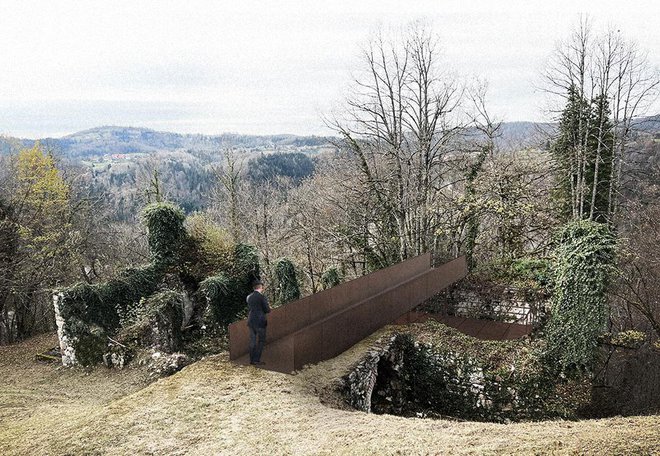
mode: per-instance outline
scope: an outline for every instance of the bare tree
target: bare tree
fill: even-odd
[[[473,269],[475,265],[474,252],[479,229],[479,212],[476,208],[476,184],[487,158],[492,166],[496,149],[495,140],[499,135],[501,122],[494,121],[489,113],[486,105],[487,83],[483,81],[478,81],[474,88],[468,94],[473,106],[471,118],[477,138],[473,141],[468,142],[472,147],[467,150],[469,156],[473,156],[468,162],[465,177],[465,199],[468,209],[464,214],[465,232],[465,251],[468,268]]]
[[[588,18],[581,17],[578,25],[566,40],[558,43],[544,73],[545,89],[548,93],[565,101],[564,106],[572,102],[577,121],[570,139],[571,158],[561,171],[566,175],[570,188],[572,218],[597,219],[597,198],[602,198],[606,218],[611,222],[618,209],[622,165],[626,159],[630,137],[637,118],[644,115],[657,97],[660,84],[660,75],[650,66],[645,54],[639,51],[635,43],[624,38],[619,31],[611,29],[601,34],[596,34]]]
[[[222,167],[215,170],[216,177],[221,186],[217,189],[212,199],[216,206],[225,217],[230,227],[230,234],[235,242],[240,242],[242,238],[242,225],[240,220],[241,206],[241,196],[243,184],[243,164],[236,153],[231,148],[224,151],[225,162]]]
[[[660,229],[656,220],[660,215],[660,205],[654,202],[643,208],[640,203],[630,204],[627,209],[627,216],[630,221],[626,231],[626,237],[621,250],[621,261],[616,286],[612,288],[612,293],[620,307],[625,310],[625,320],[633,327],[640,327],[649,326],[655,333],[655,338],[660,338],[660,254],[657,247],[660,240]],[[635,321],[637,316],[642,316],[642,322]]]
[[[373,233],[394,243],[389,263],[429,250],[433,247],[438,221],[433,209],[438,203],[439,192],[443,186],[443,165],[450,143],[465,126],[458,114],[464,91],[464,87],[448,74],[441,72],[437,42],[427,27],[417,23],[409,27],[402,38],[386,39],[379,33],[363,52],[364,70],[354,81],[354,89],[347,99],[343,118],[335,118],[329,123],[343,138],[342,146],[349,151],[362,176],[369,193],[380,210],[380,215],[373,220]]]

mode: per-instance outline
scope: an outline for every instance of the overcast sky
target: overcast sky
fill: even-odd
[[[489,82],[491,109],[503,120],[543,120],[543,96],[535,90],[539,73],[557,41],[568,33],[581,13],[589,13],[596,27],[616,26],[624,35],[637,41],[656,65],[660,59],[660,1],[491,1],[386,1],[382,0],[266,1],[142,1],[0,1],[0,134],[25,137],[59,136],[99,125],[141,126],[162,130],[213,134],[221,132],[327,134],[320,117],[341,99],[356,66],[360,46],[378,26],[395,27],[420,18],[429,21],[440,37],[447,64],[460,75],[485,77]]]

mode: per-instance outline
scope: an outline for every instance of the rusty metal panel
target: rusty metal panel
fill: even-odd
[[[289,373],[295,370],[294,359],[294,340],[289,337],[285,337],[278,340],[273,343],[268,344],[269,349],[263,351],[262,360],[269,369],[279,372]]]
[[[306,364],[318,362],[336,356],[381,327],[392,322],[467,274],[465,259],[460,257],[437,268],[430,268],[430,255],[427,254],[321,292],[274,310],[269,318],[268,337],[263,360],[267,363],[266,368],[283,372],[290,367],[289,372]],[[248,340],[245,320],[230,325],[230,359],[237,359],[247,353]],[[279,359],[280,355],[287,359]]]
[[[269,316],[268,343],[293,333],[314,322],[333,314],[375,294],[384,286],[389,286],[407,278],[411,278],[429,269],[431,264],[431,254],[427,253],[383,269],[304,298],[273,310]],[[243,320],[229,325],[230,343],[230,359],[235,359],[247,353],[248,349],[249,335],[248,329]]]
[[[298,369],[303,366],[314,362],[318,359],[320,348],[323,343],[323,333],[315,328],[313,327],[308,327],[297,332],[293,335],[289,336],[293,341],[294,353],[293,355],[294,369]]]
[[[249,333],[247,325],[247,320],[241,320],[229,326],[230,350],[230,359],[236,359],[243,355],[249,351],[244,348],[249,346]]]
[[[339,290],[339,293],[335,293],[332,295],[320,296],[315,299],[310,301],[309,306],[310,322],[318,321],[340,310],[338,304],[344,304],[342,303],[351,297],[343,295],[347,290]]]
[[[305,364],[331,358],[342,352],[386,324],[390,323],[442,289],[448,279],[438,280],[438,272],[444,271],[431,270],[404,283],[386,290],[347,309],[321,321],[293,335],[296,339],[295,348],[295,368],[300,369]],[[444,273],[450,278],[461,272],[463,266],[460,262],[446,267]],[[303,357],[297,353],[304,353]]]
[[[323,359],[329,359],[335,356],[342,351],[342,347],[347,343],[346,336],[343,326],[342,326],[345,320],[344,312],[325,320],[319,324],[318,330],[320,330],[322,334],[322,342],[321,346],[316,348],[321,349],[316,353]]]
[[[269,370],[285,373],[290,373],[295,369],[293,352],[294,348],[294,338],[289,336],[270,343],[267,345],[268,349],[263,352],[261,360],[265,363]],[[237,363],[246,365],[249,364],[249,355],[245,354],[236,360]]]

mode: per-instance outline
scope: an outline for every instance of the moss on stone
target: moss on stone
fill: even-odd
[[[408,416],[452,417],[471,420],[501,422],[575,417],[579,407],[588,401],[590,388],[589,381],[560,378],[542,362],[543,342],[526,339],[511,341],[482,341],[463,334],[440,323],[430,322],[413,326],[395,336],[386,353],[380,356],[377,379],[370,395],[373,411]],[[353,379],[358,386],[360,381]]]
[[[152,348],[157,351],[174,352],[180,348],[182,335],[183,309],[184,298],[182,293],[170,290],[165,290],[152,295],[142,300],[141,309],[134,323],[120,330],[120,340],[139,346]]]
[[[230,323],[241,317],[245,310],[245,296],[252,290],[252,284],[261,274],[256,248],[245,244],[234,245],[222,237],[222,233],[210,225],[207,219],[190,224],[194,235],[188,234],[184,225],[185,217],[181,209],[170,203],[156,203],[146,207],[143,214],[149,232],[148,237],[152,263],[139,267],[126,269],[113,279],[101,284],[80,283],[56,293],[55,305],[60,315],[61,344],[66,345],[75,363],[78,359],[77,352],[83,349],[86,363],[100,362],[103,354],[94,342],[92,328],[100,328],[106,335],[125,338],[133,343],[171,352],[181,346],[183,318],[202,329],[204,308],[208,308],[211,317],[206,321],[212,325],[210,333],[221,332]],[[83,347],[89,341],[94,347]]]

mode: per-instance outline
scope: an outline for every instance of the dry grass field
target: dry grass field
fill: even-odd
[[[34,362],[34,353],[54,345],[57,339],[52,335],[39,337],[18,345],[0,348],[0,455],[107,455],[308,454],[473,454],[594,454],[611,455],[660,454],[660,416],[617,418],[573,422],[561,421],[509,424],[496,424],[408,418],[368,414],[345,409],[334,391],[338,379],[383,332],[392,330],[387,328],[334,359],[306,369],[295,375],[286,375],[229,363],[224,354],[207,358],[184,369],[176,375],[150,383],[144,371],[138,369],[110,370],[100,367],[87,372]]]

